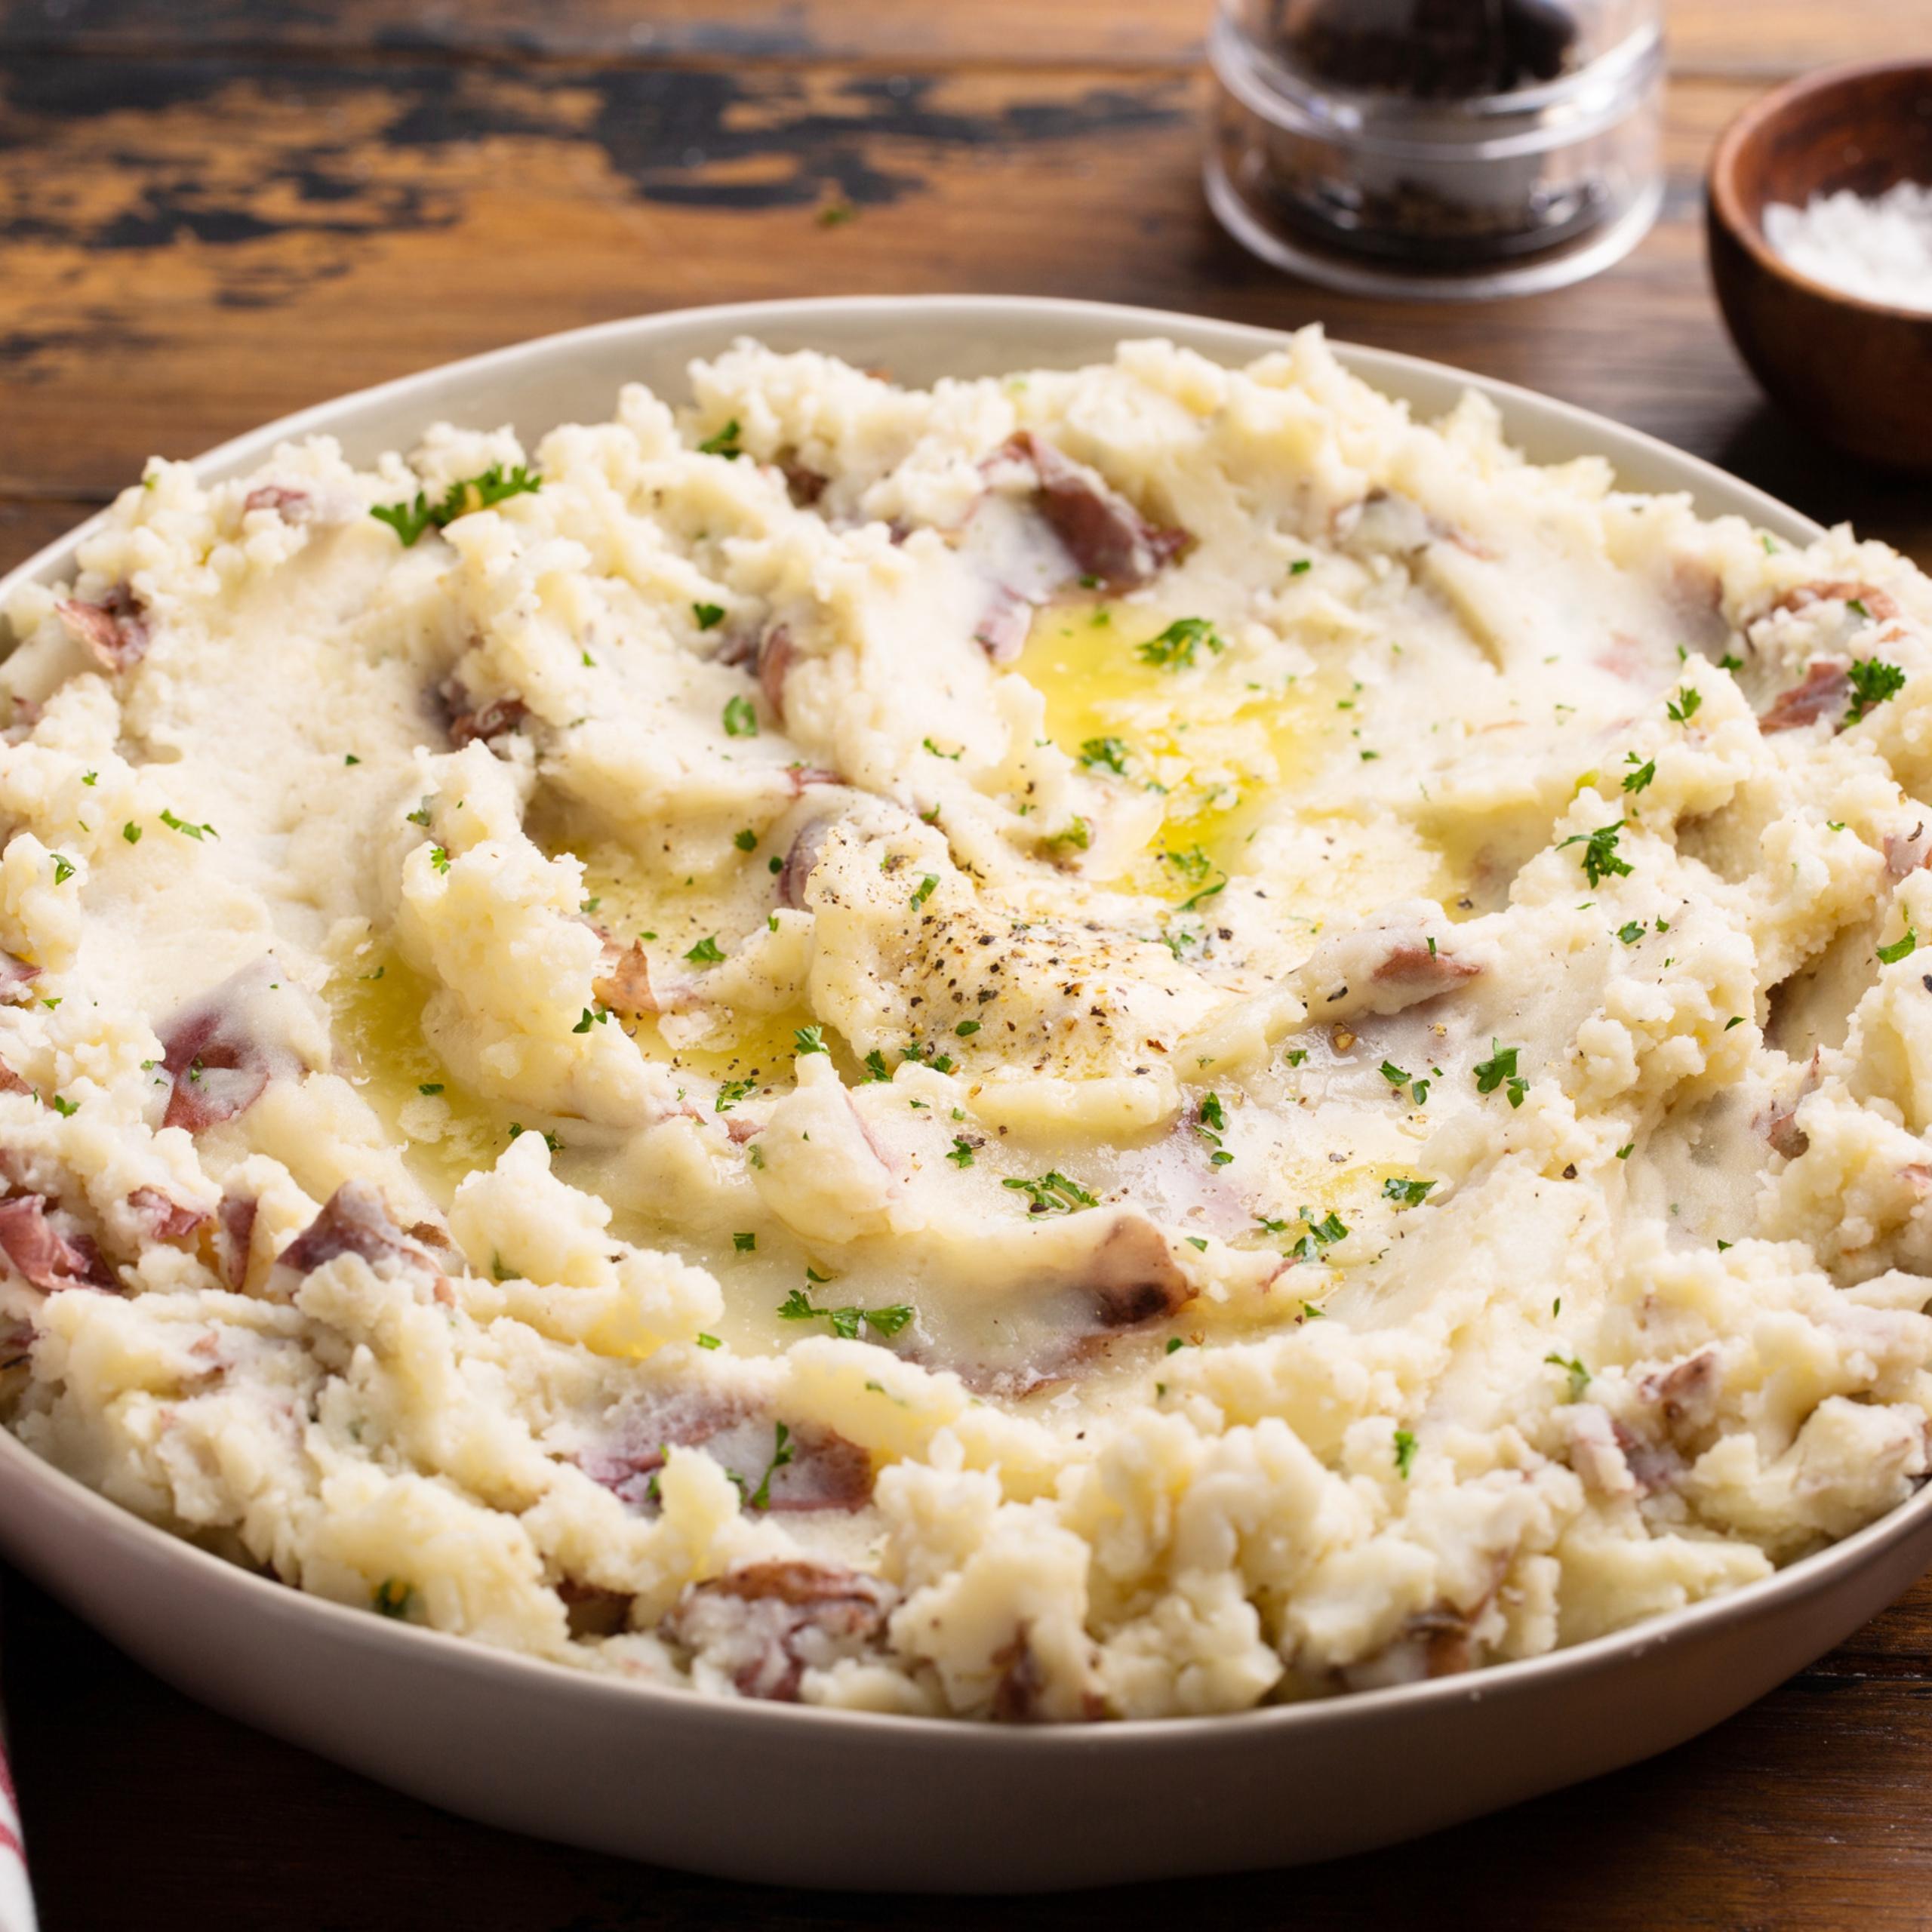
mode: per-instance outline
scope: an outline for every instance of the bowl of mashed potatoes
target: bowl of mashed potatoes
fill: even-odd
[[[1323,340],[1071,303],[794,303],[645,319],[526,346],[322,408],[190,464],[154,461],[107,512],[0,586],[11,646],[0,669],[0,1321],[6,1544],[133,1651],[211,1700],[460,1810],[584,1842],[749,1876],[884,1885],[1026,1886],[1280,1863],[1380,1842],[1655,1750],[1729,1711],[1850,1629],[1923,1566],[1932,1355],[1932,587],[1909,562],[1578,411]]]

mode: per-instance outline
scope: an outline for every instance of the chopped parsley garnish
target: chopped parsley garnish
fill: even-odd
[[[81,782],[85,786],[93,787],[97,784],[98,771],[91,770],[84,774]]]
[[[698,1347],[709,1350],[715,1350],[722,1346],[719,1338],[706,1333],[700,1332],[693,1339]]]
[[[1009,1178],[1002,1182],[1004,1188],[1028,1194],[1030,1214],[1065,1214],[1098,1205],[1097,1197],[1072,1180],[1054,1170],[1036,1179]]]
[[[594,1023],[607,1023],[609,1017],[608,1011],[600,1005],[594,1008],[587,1007],[583,1010],[580,1021],[573,1026],[572,1032],[577,1034],[588,1034]]]
[[[1687,724],[1701,707],[1702,693],[1694,686],[1680,687],[1675,700],[1666,702],[1666,715],[1674,721]]]
[[[1870,621],[1870,613],[1867,607],[1861,599],[1854,597],[1847,599],[1847,608],[1862,620]]]
[[[1499,1041],[1492,1038],[1493,1057],[1475,1064],[1472,1069],[1479,1094],[1487,1094],[1505,1087],[1512,1109],[1521,1106],[1527,1089],[1527,1080],[1517,1072],[1518,1048],[1501,1049]]]
[[[419,1083],[418,1088],[419,1094],[426,1097],[435,1097],[441,1094],[445,1090],[444,1084],[440,1082]]]
[[[740,1254],[755,1251],[757,1242],[756,1232],[753,1231],[734,1232],[732,1238],[734,1250]]]
[[[701,964],[718,963],[726,957],[718,943],[716,935],[712,934],[702,938],[686,951],[683,956],[688,961]]]
[[[52,854],[54,863],[54,882],[57,884],[63,883],[75,874],[76,868],[71,860],[61,854],[56,853]]]
[[[1615,1158],[1620,1161],[1627,1161],[1634,1150],[1634,1143],[1624,1144],[1616,1151]]]
[[[1727,1021],[1724,1030],[1728,1031],[1746,1023],[1743,1016],[1734,1016]]]
[[[476,476],[451,483],[440,502],[432,506],[422,491],[417,492],[413,503],[374,506],[370,514],[392,528],[405,547],[412,547],[429,528],[442,528],[459,517],[491,506],[519,494],[536,494],[541,488],[541,477],[521,464],[508,472],[498,463]]]
[[[743,828],[734,835],[734,843],[737,850],[747,853],[755,851],[758,841],[758,834],[752,828]]]
[[[1407,1179],[1392,1176],[1384,1182],[1383,1197],[1396,1203],[1398,1207],[1411,1207],[1422,1204],[1436,1184],[1435,1181]]]
[[[1209,620],[1198,617],[1184,617],[1174,621],[1156,637],[1144,641],[1135,648],[1140,660],[1152,666],[1169,668],[1193,666],[1198,648],[1204,644],[1212,654],[1220,654],[1226,647]]]
[[[1084,740],[1080,750],[1080,763],[1090,767],[1101,766],[1118,774],[1124,774],[1127,748],[1123,741],[1115,737],[1100,737]]]
[[[888,1081],[891,1077],[881,1052],[875,1049],[869,1052],[864,1057],[863,1063],[870,1080],[876,1081]]]
[[[1859,721],[1871,709],[1897,694],[1906,681],[1906,673],[1900,667],[1875,659],[1854,660],[1847,674],[1854,694],[1844,719],[1847,724]]]
[[[1261,1233],[1271,1235],[1278,1235],[1285,1232],[1290,1224],[1286,1220],[1273,1218],[1258,1215],[1256,1218],[1257,1228]]]
[[[740,694],[728,700],[722,712],[723,728],[728,737],[757,737],[759,729],[755,708],[749,698]]]
[[[1416,1439],[1412,1432],[1404,1429],[1398,1429],[1395,1432],[1393,1447],[1395,1465],[1400,1477],[1405,1481],[1408,1478],[1417,1446]]]
[[[1626,762],[1636,768],[1626,774],[1622,780],[1622,789],[1627,793],[1635,794],[1641,792],[1652,783],[1655,776],[1655,763],[1654,759],[1638,764],[1635,752],[1627,753]]]
[[[751,1093],[756,1083],[752,1078],[725,1081],[721,1084],[714,1105],[714,1112],[721,1113],[729,1112],[739,1102]]]
[[[1198,1251],[1205,1252],[1209,1244],[1206,1238],[1190,1235],[1185,1238],[1188,1243]]]
[[[734,417],[712,436],[700,441],[697,446],[699,452],[734,459],[744,454],[740,445],[741,428],[738,420]]]
[[[1289,575],[1297,576],[1307,573],[1312,568],[1312,560],[1307,558],[1297,559],[1289,565]]]
[[[1909,924],[1900,940],[1890,945],[1877,947],[1877,957],[1881,962],[1886,964],[1894,964],[1907,957],[1915,949],[1917,943],[1915,932]]]
[[[63,1117],[70,1117],[78,1111],[78,1103],[68,1100],[57,1094],[51,1097],[50,1103],[57,1112]]]
[[[945,1157],[948,1161],[962,1169],[974,1164],[975,1156],[973,1144],[964,1137],[955,1137],[952,1148]]]
[[[1192,911],[1204,901],[1217,896],[1224,891],[1228,881],[1226,874],[1211,884],[1201,888],[1181,902],[1177,909],[1183,912]]]
[[[359,765],[362,761],[358,756],[352,753],[345,753],[343,760],[344,766],[348,767]]]
[[[1552,1350],[1544,1357],[1545,1363],[1559,1367],[1565,1371],[1569,1378],[1568,1399],[1574,1401],[1580,1398],[1591,1380],[1591,1373],[1576,1356],[1567,1357]]]
[[[406,815],[407,822],[426,827],[430,822],[429,798],[426,797],[421,801],[417,808]]]
[[[1089,822],[1084,817],[1075,817],[1066,828],[1046,837],[1044,842],[1050,846],[1069,846],[1083,851],[1090,848],[1091,835]]]
[[[1629,863],[1618,856],[1616,844],[1626,822],[1622,819],[1585,834],[1574,835],[1558,842],[1558,850],[1580,843],[1584,848],[1580,860],[1588,884],[1595,888],[1607,875],[1628,875],[1634,870]]]
[[[447,874],[451,868],[451,860],[446,849],[440,844],[431,845],[429,851],[430,862],[434,869],[439,874]]]
[[[389,1577],[377,1586],[372,1594],[372,1607],[383,1617],[398,1620],[407,1619],[415,1593],[409,1586],[398,1580]]]
[[[1411,1078],[1404,1069],[1395,1066],[1386,1060],[1380,1066],[1380,1070],[1383,1078],[1392,1085],[1398,1088],[1407,1084]]]
[[[1617,930],[1617,937],[1626,945],[1633,944],[1645,935],[1647,929],[1642,921],[1632,921]]]
[[[757,1486],[747,1499],[748,1507],[764,1510],[770,1508],[770,1487],[774,1474],[793,1461],[793,1451],[790,1444],[789,1428],[782,1421],[776,1423],[773,1454]]]
[[[1287,1063],[1292,1068],[1299,1067],[1304,1064],[1309,1057],[1308,1050],[1304,1048],[1290,1049],[1286,1055]]]
[[[125,840],[131,844],[137,844],[142,837],[142,828],[130,820],[123,825],[122,835]]]
[[[914,908],[921,906],[936,889],[939,881],[937,875],[928,874],[924,875],[912,895],[910,903]]]
[[[860,1340],[862,1326],[887,1337],[897,1335],[913,1321],[915,1312],[910,1305],[898,1304],[872,1309],[852,1306],[824,1309],[813,1304],[808,1291],[794,1288],[777,1310],[780,1318],[792,1321],[826,1318],[835,1335],[845,1340]],[[808,1269],[808,1278],[819,1283],[826,1279]]]
[[[949,752],[942,751],[930,736],[922,740],[922,748],[931,755],[958,762],[962,753],[958,750]]]
[[[219,835],[211,823],[197,824],[180,819],[165,808],[159,814],[162,823],[170,829],[198,841],[210,835],[219,838]]]
[[[1221,1137],[1227,1125],[1223,1104],[1217,1094],[1211,1093],[1204,1098],[1198,1109],[1196,1129],[1212,1145],[1214,1151],[1210,1155],[1211,1164],[1217,1166],[1229,1164],[1235,1157],[1222,1146]]]
[[[708,631],[721,623],[726,614],[724,607],[709,602],[694,602],[691,608],[700,631]]]
[[[829,1052],[829,1049],[825,1040],[822,1026],[814,1024],[795,1029],[793,1038],[795,1053],[800,1056]]]
[[[968,1038],[977,1033],[981,1029],[981,1022],[968,1019],[958,1023],[954,1029],[955,1035],[961,1038]]]

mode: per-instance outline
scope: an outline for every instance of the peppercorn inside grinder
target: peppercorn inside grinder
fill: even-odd
[[[1662,0],[1222,0],[1209,46],[1218,89],[1205,171],[1208,196],[1221,223],[1254,254],[1298,277],[1348,291],[1432,299],[1475,299],[1546,290],[1596,273],[1632,248],[1653,223],[1661,201]]]

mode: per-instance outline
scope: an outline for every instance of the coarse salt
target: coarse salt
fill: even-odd
[[[1932,186],[1902,181],[1876,198],[1865,198],[1847,189],[1813,196],[1802,209],[1785,203],[1771,203],[1763,212],[1764,234],[1773,250],[1800,272],[1850,294],[1877,303],[1932,312]]]

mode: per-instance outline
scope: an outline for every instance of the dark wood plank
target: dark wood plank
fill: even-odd
[[[523,0],[328,0],[328,4],[278,6],[255,0],[20,0],[0,13],[0,48],[121,52],[388,53],[524,63],[552,60],[623,62],[841,61],[956,68],[964,65],[1180,67],[1198,60],[1213,10],[1209,0],[974,0],[973,5],[909,5],[907,0],[554,0],[539,8]],[[1912,24],[1902,12],[1871,4],[1823,7],[1810,0],[1672,0],[1667,10],[1672,62],[1680,72],[1709,75],[1776,77],[1830,60],[1879,57],[1909,50]],[[1921,22],[1918,43],[1931,46]]]
[[[1310,1932],[1426,1924],[1444,1930],[1569,1927],[1600,1932],[1775,1927],[1796,1932],[1901,1932],[1925,1924],[1932,1830],[1921,1795],[1932,1777],[1932,1681],[1836,1672],[1808,1672],[1713,1732],[1656,1761],[1410,1845],[1299,1872],[999,1902],[808,1894],[731,1885],[565,1850],[461,1822],[220,1718],[161,1685],[17,1578],[8,1580],[5,1696],[31,1860],[48,1932],[128,1924],[136,1897],[144,1932],[422,1932],[433,1927],[517,1927],[517,1932],[619,1932],[619,1928],[903,1927],[973,1932],[995,1918],[1015,1932],[1082,1932],[1087,1927],[1292,1923]],[[1924,1585],[1848,1648],[1884,1645],[1896,1625],[1924,1629],[1932,1594]]]

